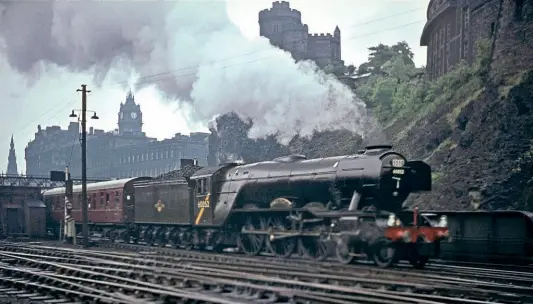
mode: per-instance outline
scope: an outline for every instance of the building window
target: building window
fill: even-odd
[[[490,26],[490,32],[489,36],[492,37],[494,36],[495,32],[495,24],[493,21]]]

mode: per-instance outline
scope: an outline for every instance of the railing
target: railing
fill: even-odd
[[[59,182],[51,181],[49,176],[34,176],[14,175],[0,174],[0,187],[24,187],[47,188],[51,188],[60,187],[64,186],[64,182]],[[110,179],[94,178],[87,178],[87,183],[91,183],[105,181]],[[80,185],[82,180],[78,178],[73,178],[73,185]]]

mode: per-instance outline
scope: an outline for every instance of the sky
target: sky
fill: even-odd
[[[44,15],[40,6],[44,0],[24,0],[26,6],[23,13],[34,11],[36,15],[21,17],[6,0],[0,0],[0,23],[15,25],[17,20],[35,20],[36,26],[23,29],[5,26],[0,29],[0,132],[0,172],[6,171],[10,137],[14,137],[19,172],[25,172],[24,149],[33,138],[39,124],[43,127],[57,125],[65,129],[70,121],[69,112],[81,108],[80,84],[87,84],[91,92],[88,97],[88,109],[95,111],[101,119],[94,121],[89,120],[88,127],[109,130],[117,129],[117,114],[120,103],[125,101],[127,90],[132,87],[143,114],[144,130],[148,136],[164,139],[176,134],[207,130],[205,118],[218,112],[225,105],[221,102],[217,107],[177,101],[186,98],[216,102],[217,98],[227,103],[244,90],[240,88],[233,95],[221,96],[221,92],[230,91],[228,84],[206,76],[202,77],[203,81],[188,81],[189,75],[184,68],[211,58],[229,61],[225,74],[249,74],[253,67],[249,62],[258,58],[243,56],[250,47],[244,47],[240,37],[231,36],[225,49],[219,52],[234,55],[237,49],[244,49],[240,56],[216,57],[205,53],[204,41],[191,43],[191,36],[182,33],[187,27],[180,31],[180,24],[198,23],[198,38],[207,31],[217,31],[219,16],[214,12],[186,11],[192,7],[211,4],[224,9],[231,23],[235,25],[245,39],[254,40],[259,34],[258,11],[271,7],[272,1],[262,0],[232,0],[222,1],[188,0],[189,7],[182,10],[172,18],[154,18],[152,14],[163,14],[175,4],[167,0],[167,8],[136,15],[136,11],[116,11],[117,16],[103,16],[101,27],[93,30],[85,24],[78,32],[67,31],[52,27],[54,38],[66,49],[76,49],[77,53],[53,52],[36,43],[43,35],[38,32],[46,22],[39,19]],[[420,35],[426,19],[425,13],[429,0],[378,0],[372,1],[350,0],[303,0],[290,2],[291,7],[301,11],[303,21],[312,33],[332,33],[336,25],[341,29],[342,57],[346,64],[358,65],[366,61],[368,54],[367,48],[381,43],[392,44],[404,40],[412,47],[417,66],[426,65],[426,48],[419,46]],[[113,67],[105,73],[101,72],[100,58],[116,58],[114,40],[100,40],[118,23],[124,36],[135,32],[136,37],[148,37],[135,45],[131,61],[136,68],[134,73],[120,61],[113,60]],[[152,85],[148,80],[143,86],[135,85],[133,80],[140,75],[166,75],[175,70],[181,71],[173,83]],[[77,18],[72,18],[66,5],[54,11],[53,24],[68,20],[69,29],[75,28]],[[152,30],[160,26],[170,33],[176,28],[175,39],[166,40],[137,24],[136,19],[140,25],[151,21]],[[152,39],[159,39],[164,41],[166,53],[150,49],[149,60],[141,56]],[[222,37],[209,37],[210,50],[218,50]],[[220,85],[221,91],[214,89],[211,95],[199,91],[207,84]],[[276,128],[269,117],[262,117],[259,126]],[[268,89],[275,91],[282,84],[272,83],[267,79]],[[244,85],[237,75],[230,75],[236,86]],[[81,43],[73,38],[74,34],[82,35],[87,43]],[[189,96],[167,93],[183,91],[194,92]],[[41,60],[30,66],[28,57]],[[253,119],[257,113],[243,113]],[[230,106],[238,108],[245,105],[235,103]],[[124,1],[113,1],[118,4],[129,5]],[[98,24],[98,18],[86,18]],[[341,111],[343,105],[337,105],[334,109]],[[115,23],[108,23],[111,19],[121,19]],[[256,70],[268,68],[264,64]],[[193,57],[203,57],[200,62]],[[245,72],[243,66],[250,66]],[[171,63],[166,58],[174,58]],[[89,43],[97,44],[99,49]]]

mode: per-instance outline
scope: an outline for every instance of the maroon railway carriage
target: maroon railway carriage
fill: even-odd
[[[128,220],[134,218],[130,212],[134,212],[134,210],[125,210],[124,206],[129,200],[133,200],[133,183],[140,180],[151,179],[147,177],[137,177],[96,183],[87,185],[88,207],[88,219],[89,223],[97,225],[124,225]],[[52,226],[59,229],[59,223],[64,220],[65,187],[43,191],[43,199],[49,211]],[[82,187],[79,185],[73,187],[73,197],[71,214],[74,218],[76,222],[81,224],[82,220],[81,203],[82,194],[81,196]]]

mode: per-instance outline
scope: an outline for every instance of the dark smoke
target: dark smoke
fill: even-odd
[[[273,47],[263,37],[251,40],[244,37],[228,16],[225,2],[159,1],[154,2],[98,1],[82,0],[78,1],[1,1],[0,6],[0,35],[9,64],[19,72],[29,77],[46,77],[46,65],[56,65],[78,73],[90,73],[97,84],[102,82],[111,70],[123,72],[127,75],[138,74],[143,83],[155,83],[167,96],[192,103],[197,119],[207,121],[218,115],[233,112],[241,119],[252,124],[247,135],[253,138],[262,138],[273,134],[279,142],[286,144],[295,136],[309,137],[315,132],[344,129],[366,136],[368,128],[375,128],[362,101],[354,96],[351,90],[331,76],[319,71],[314,63],[308,62],[295,63],[289,54]],[[160,76],[147,77],[156,74]]]

